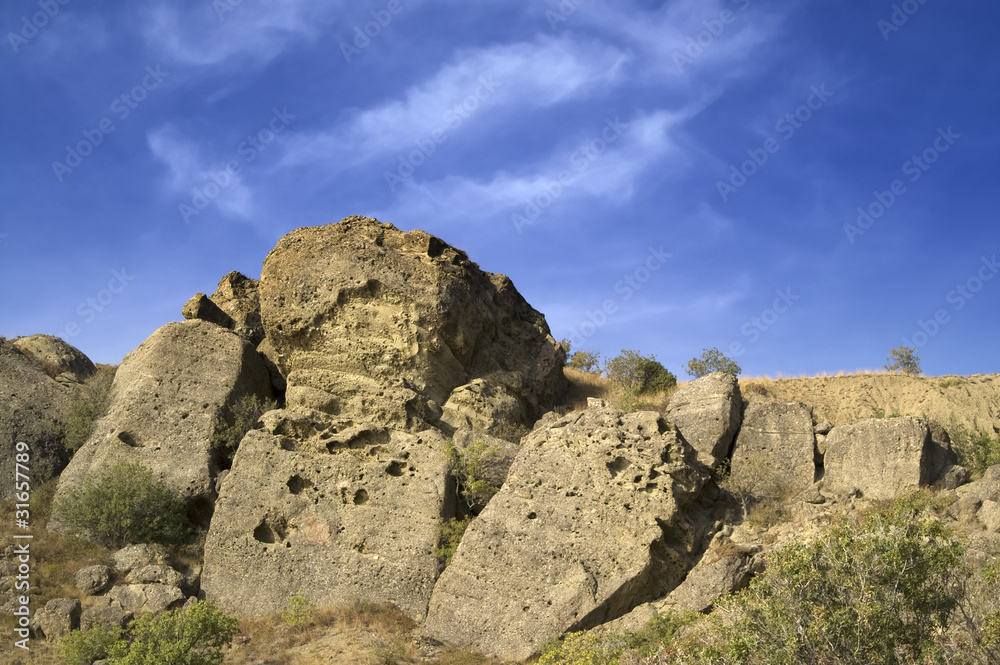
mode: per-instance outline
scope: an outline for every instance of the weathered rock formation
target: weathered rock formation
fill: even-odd
[[[452,644],[471,646],[507,659],[523,659],[536,652],[543,642],[568,630],[589,628],[628,612],[634,605],[663,596],[681,581],[704,545],[705,516],[693,508],[707,479],[707,469],[695,461],[695,451],[678,439],[675,431],[654,412],[624,414],[609,407],[571,414],[537,429],[526,438],[504,486],[469,527],[453,559],[435,587],[425,629],[431,636]]]
[[[938,479],[932,474],[942,468],[941,459],[944,454],[932,439],[928,424],[920,419],[909,417],[875,419],[833,428],[826,439],[825,472],[824,482],[830,487],[860,490],[866,498],[887,499],[932,483]]]
[[[686,384],[678,389],[671,397],[666,414],[667,419],[676,426],[680,434],[698,453],[703,462],[711,467],[728,458],[733,439],[740,425],[742,402],[739,385],[735,377],[729,374],[716,372]]]
[[[138,462],[150,469],[155,477],[186,498],[203,501],[206,512],[214,495],[214,479],[219,470],[221,454],[212,443],[217,422],[226,415],[226,410],[241,396],[251,394],[267,397],[272,393],[267,370],[251,346],[232,332],[199,319],[164,325],[124,359],[113,381],[108,410],[97,422],[89,439],[76,454],[60,478],[59,495],[82,484],[87,476],[123,461]]]
[[[482,397],[487,405],[484,418],[509,417],[529,425],[548,408],[566,387],[562,371],[565,354],[550,334],[543,316],[526,303],[506,276],[484,272],[461,251],[422,231],[405,232],[372,219],[352,216],[337,224],[296,230],[281,239],[265,260],[259,287],[262,323],[276,363],[289,382],[288,408],[315,408],[317,393],[328,393],[328,413],[348,418],[371,420],[364,407],[368,403],[385,401],[388,387],[406,407],[405,419],[381,424],[418,431],[441,416],[443,407],[454,395],[452,413],[468,415],[469,406]],[[349,390],[355,394],[348,401],[342,395]]]
[[[809,487],[816,479],[815,439],[811,408],[803,404],[794,402],[749,403],[743,417],[743,421],[732,453],[731,468],[733,476],[756,477],[760,480],[760,489],[779,493],[795,494]]]
[[[79,350],[61,339],[50,335],[37,334],[15,339],[11,343],[23,353],[37,363],[47,373],[54,378],[64,377],[65,381],[80,382],[90,377],[97,371],[96,367],[88,357]]]
[[[414,434],[374,425],[361,425],[339,430],[294,413],[275,410],[266,415],[266,429],[251,431],[241,444],[230,473],[225,477],[205,549],[205,563],[202,586],[208,598],[229,610],[256,615],[286,609],[288,598],[300,591],[316,604],[338,604],[357,598],[378,602],[391,602],[415,619],[423,618],[439,570],[435,550],[441,518],[454,513],[454,490],[450,488],[444,438],[433,429]]]
[[[69,455],[63,446],[60,422],[74,394],[72,387],[62,385],[45,372],[42,367],[19,350],[15,343],[0,340],[0,393],[2,400],[0,411],[0,464],[10,471],[0,474],[0,499],[7,500],[14,497],[15,444],[19,441],[29,444],[31,478],[37,484],[58,474],[69,461]]]

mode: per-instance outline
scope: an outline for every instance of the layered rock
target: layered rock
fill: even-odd
[[[766,402],[749,404],[743,416],[743,421],[733,451],[731,467],[733,477],[758,480],[759,485],[756,489],[771,493],[792,495],[808,488],[816,479],[816,465],[815,438],[811,407],[797,402]]]
[[[413,434],[374,425],[361,425],[340,429],[300,414],[276,410],[265,416],[266,429],[250,431],[243,441],[222,487],[206,545],[202,587],[208,599],[233,612],[256,615],[287,609],[288,598],[300,591],[318,605],[343,603],[356,599],[393,603],[413,619],[423,619],[439,568],[435,548],[442,517],[454,514],[455,491],[449,480],[444,438],[434,430]]]
[[[865,420],[852,425],[837,426],[831,430],[826,440],[825,471],[825,483],[832,488],[843,490],[858,489],[864,496],[876,499],[889,499],[935,481],[934,472],[941,468],[941,451],[933,441],[928,423],[919,419],[910,417]]]
[[[256,347],[264,338],[264,328],[261,320],[258,282],[238,272],[233,271],[224,276],[219,282],[216,290],[210,297],[211,301],[231,318],[233,330]]]
[[[453,559],[435,587],[424,631],[450,644],[469,646],[506,659],[523,659],[536,652],[544,642],[567,631],[591,627],[621,615],[642,603],[663,596],[681,581],[702,547],[706,526],[690,509],[707,479],[707,468],[696,463],[694,451],[677,438],[675,430],[653,412],[625,414],[611,408],[594,408],[539,425],[525,440],[504,486],[469,527]]]
[[[734,437],[740,425],[742,401],[739,385],[735,377],[729,374],[716,372],[681,386],[671,397],[666,413],[668,420],[676,426],[680,434],[699,454],[699,458],[709,465],[714,465],[727,458]]]
[[[41,366],[23,353],[11,342],[0,340],[0,393],[3,397],[2,409],[0,409],[0,464],[11,471],[0,474],[0,499],[6,500],[14,498],[15,445],[19,442],[27,443],[29,447],[31,478],[34,483],[40,483],[58,474],[69,461],[69,452],[63,447],[60,422],[75,394],[71,387],[61,385],[43,370]]]
[[[353,386],[377,399],[382,386],[394,384],[415,394],[421,404],[411,406],[406,427],[416,432],[441,415],[441,408],[452,399],[453,413],[465,415],[475,398],[466,399],[458,393],[503,395],[498,407],[487,408],[530,425],[566,387],[562,371],[565,354],[550,334],[543,316],[529,306],[505,276],[484,272],[461,251],[422,231],[405,232],[372,219],[352,216],[335,225],[298,229],[282,238],[266,258],[259,287],[261,315],[270,351],[289,384],[289,408],[298,407],[295,387],[331,393],[331,399],[339,399],[338,386]],[[367,415],[341,403],[337,414],[362,420]],[[398,421],[383,424],[399,428]]]
[[[232,332],[198,319],[164,325],[124,359],[115,376],[106,413],[96,422],[91,436],[73,458],[60,479],[58,494],[80,486],[89,475],[97,473],[119,462],[138,462],[151,470],[156,478],[186,498],[211,500],[214,496],[214,478],[219,470],[221,452],[212,443],[216,425],[236,400],[245,395],[271,396],[271,388],[267,369],[251,346]]]

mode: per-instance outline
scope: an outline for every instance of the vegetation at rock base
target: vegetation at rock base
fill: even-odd
[[[200,601],[186,608],[169,611],[157,616],[147,613],[141,615],[130,623],[125,631],[116,627],[99,626],[83,632],[76,630],[64,637],[61,643],[60,656],[67,665],[86,665],[98,658],[106,658],[108,665],[221,665],[224,657],[223,649],[230,645],[238,630],[238,620],[225,614],[209,601]]]
[[[434,552],[441,562],[443,568],[449,565],[467,528],[473,521],[474,517],[470,516],[462,518],[454,518],[444,521],[439,529],[439,543]]]
[[[971,430],[961,425],[953,424],[946,428],[950,436],[953,450],[958,458],[958,463],[968,469],[973,474],[979,476],[991,466],[1000,464],[1000,434],[990,435],[986,433]]]
[[[78,392],[70,404],[68,410],[61,423],[64,446],[69,450],[75,452],[84,444],[92,431],[94,423],[107,409],[111,387],[118,367],[98,364],[96,373],[79,386]]]
[[[315,612],[315,608],[309,598],[304,595],[301,587],[296,594],[288,597],[288,609],[281,613],[281,619],[284,624],[291,627],[297,627],[305,625],[313,616]]]
[[[738,376],[742,371],[738,364],[733,359],[726,356],[719,351],[716,346],[711,349],[705,349],[700,357],[693,358],[686,364],[686,372],[695,379],[700,378],[714,372],[720,372]]]
[[[277,402],[272,399],[261,399],[257,394],[248,394],[240,397],[228,408],[225,416],[216,423],[212,439],[213,448],[222,452],[223,456],[231,459],[246,433],[254,427],[264,413],[278,408]]]
[[[185,517],[185,504],[183,500],[153,478],[152,473],[141,464],[122,462],[109,467],[100,473],[89,476],[80,487],[67,492],[56,501],[54,511],[56,518],[75,532],[107,547],[118,548],[131,544],[152,542],[169,544],[182,542],[189,535],[189,525]]]
[[[767,568],[743,591],[723,598],[711,614],[694,618],[658,617],[654,620],[674,628],[660,638],[646,639],[641,648],[634,646],[637,636],[591,632],[572,634],[543,651],[539,665],[653,665],[681,663],[692,665],[824,665],[831,663],[854,665],[996,664],[1000,659],[1000,561],[972,574],[963,562],[964,549],[957,537],[933,515],[933,500],[928,493],[918,493],[869,510],[840,516],[812,540],[794,543],[768,555]]]
[[[900,346],[891,349],[886,365],[883,367],[890,372],[897,372],[910,375],[918,375],[922,374],[915,348]]]
[[[488,444],[481,439],[461,450],[449,439],[446,449],[450,466],[457,482],[457,489],[470,510],[476,515],[499,490],[505,478],[507,466],[502,448],[496,444]]]

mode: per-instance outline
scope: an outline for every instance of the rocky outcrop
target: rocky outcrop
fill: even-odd
[[[749,403],[743,416],[743,421],[733,451],[731,467],[733,477],[756,478],[759,482],[758,490],[763,490],[765,494],[780,494],[793,495],[806,489],[816,480],[815,439],[811,408],[803,404],[794,402]]]
[[[461,251],[422,231],[405,232],[372,219],[353,216],[333,225],[298,229],[283,237],[265,260],[259,287],[262,323],[276,363],[289,382],[288,408],[299,407],[295,387],[330,393],[330,400],[341,400],[338,386],[355,386],[354,405],[381,400],[383,385],[414,393],[407,410],[407,423],[385,422],[379,424],[419,432],[430,419],[432,425],[456,389],[479,378],[483,383],[471,392],[493,392],[514,397],[520,408],[504,403],[501,410],[504,417],[516,417],[529,426],[566,387],[562,371],[565,353],[551,336],[543,316],[529,306],[505,276],[484,272]],[[338,415],[371,421],[364,411],[344,401],[337,404]],[[476,400],[455,400],[458,413]]]
[[[288,598],[302,591],[316,605],[344,603],[356,598],[377,602],[391,602],[414,619],[423,619],[439,568],[435,551],[441,519],[454,514],[455,491],[450,484],[444,438],[433,429],[413,434],[370,424],[339,428],[303,415],[285,411],[272,411],[264,418],[265,430],[252,430],[242,442],[222,487],[206,544],[202,587],[208,599],[233,612],[255,615],[287,609]]]
[[[260,304],[257,281],[233,270],[219,281],[216,291],[209,298],[231,318],[233,331],[257,347],[265,337],[260,311]]]
[[[90,596],[96,595],[105,591],[111,582],[111,574],[108,566],[102,565],[92,565],[79,570],[74,576],[74,582],[77,589],[85,595]]]
[[[38,484],[58,474],[69,461],[69,453],[63,446],[60,422],[67,409],[74,394],[73,388],[61,385],[43,370],[41,366],[23,353],[11,342],[0,340],[0,394],[3,398],[0,414],[0,464],[11,471],[0,474],[0,499],[7,500],[14,498],[15,443],[25,442],[29,447],[31,477],[34,484]]]
[[[81,605],[80,600],[67,598],[59,598],[48,601],[43,608],[32,617],[32,627],[37,635],[41,635],[50,641],[56,641],[73,630],[79,628],[80,623]]]
[[[675,425],[682,437],[699,453],[698,457],[712,467],[727,458],[735,435],[740,425],[742,401],[739,385],[735,377],[729,374],[716,372],[681,386],[671,397],[666,413],[668,420]]]
[[[453,644],[469,646],[506,659],[523,659],[535,652],[544,642],[567,631],[591,627],[621,615],[641,603],[663,596],[681,581],[701,551],[706,523],[699,522],[698,511],[690,511],[707,479],[707,469],[695,461],[695,451],[678,439],[675,430],[652,411],[628,414],[603,407],[571,414],[536,429],[525,439],[504,486],[469,527],[453,559],[435,587],[424,629],[432,637]]]
[[[163,326],[124,359],[115,377],[106,414],[98,420],[89,439],[76,454],[60,478],[59,495],[82,484],[87,476],[124,461],[141,463],[152,471],[155,478],[188,499],[209,502],[214,498],[214,479],[219,470],[221,455],[212,442],[216,425],[233,403],[242,396],[252,394],[266,398],[272,394],[267,369],[251,346],[232,332],[201,320],[192,320]]]
[[[203,293],[196,293],[182,308],[182,316],[188,320],[197,319],[209,322],[227,329],[232,329],[234,325],[233,320],[209,298]]]
[[[60,338],[49,335],[37,334],[16,339],[10,343],[40,366],[47,373],[54,378],[64,375],[74,382],[81,382],[96,373],[97,369],[93,362],[82,352]]]
[[[865,497],[877,499],[887,499],[935,482],[934,471],[940,468],[941,451],[933,442],[928,424],[920,419],[909,417],[865,420],[852,425],[838,426],[832,429],[826,440],[825,471],[825,485],[842,490],[859,489]]]

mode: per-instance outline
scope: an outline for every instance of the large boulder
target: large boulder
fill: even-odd
[[[727,458],[734,437],[740,425],[742,398],[738,382],[733,375],[715,372],[681,386],[671,397],[666,413],[667,418],[677,428],[679,433],[699,454],[699,458],[709,465],[714,465]]]
[[[19,350],[38,364],[53,378],[66,374],[73,380],[77,382],[83,381],[96,373],[97,369],[93,362],[79,350],[61,339],[50,335],[37,334],[16,339],[11,342]]]
[[[333,425],[313,417],[286,411],[272,411],[264,417],[265,429],[250,431],[239,447],[230,473],[224,479],[206,543],[202,587],[207,597],[229,611],[256,616],[286,609],[288,598],[302,591],[314,604],[340,604],[359,598],[377,602],[391,602],[415,620],[423,619],[439,567],[435,553],[441,520],[454,514],[455,494],[449,475],[444,438],[434,429],[412,434],[375,425]]]
[[[463,252],[422,231],[403,232],[390,225],[365,217],[350,217],[337,224],[295,230],[282,238],[265,260],[259,285],[260,309],[270,353],[289,383],[288,407],[298,408],[295,386],[338,396],[338,385],[357,386],[356,392],[376,391],[369,398],[359,397],[355,404],[378,398],[383,386],[393,384],[411,392],[419,403],[407,408],[406,422],[382,422],[386,425],[418,432],[429,420],[433,425],[456,388],[478,379],[520,403],[520,409],[503,403],[500,413],[529,425],[558,398],[566,386],[562,371],[565,354],[550,332],[543,316],[528,305],[506,276],[483,272]],[[367,414],[345,403],[337,406],[339,415],[371,421]],[[478,400],[463,399],[457,411],[464,412]],[[498,411],[489,403],[489,419]]]
[[[791,495],[805,490],[816,481],[815,438],[811,407],[797,402],[763,402],[749,404],[743,416],[743,420],[733,451],[731,463],[731,475],[754,493],[768,495]]]
[[[75,455],[60,478],[58,494],[80,487],[86,478],[119,462],[138,462],[150,469],[154,477],[187,499],[210,501],[214,498],[214,480],[223,461],[222,453],[212,442],[217,423],[227,416],[227,410],[243,395],[271,396],[271,384],[267,370],[252,346],[230,331],[201,320],[166,324],[125,357],[115,376],[106,413],[97,422],[89,439]]]
[[[58,598],[47,602],[43,608],[32,617],[32,627],[36,634],[40,634],[50,641],[56,641],[80,626],[81,603],[78,599]]]
[[[0,500],[14,499],[14,467],[17,453],[16,444],[22,442],[28,445],[30,476],[35,485],[58,474],[69,461],[69,454],[63,445],[60,423],[75,393],[72,387],[61,385],[11,342],[0,340],[0,462],[7,471],[0,475]]]
[[[707,479],[707,468],[695,461],[695,452],[676,436],[676,431],[654,412],[624,413],[607,407],[574,413],[536,428],[524,441],[505,484],[467,530],[450,565],[444,571],[435,588],[424,630],[432,637],[454,645],[469,646],[505,659],[521,660],[538,651],[544,642],[565,632],[593,627],[629,612],[634,606],[663,596],[681,581],[702,550],[707,522],[701,511],[691,509]]]
[[[233,320],[233,330],[257,347],[263,339],[265,335],[260,312],[260,303],[257,280],[247,277],[239,272],[233,271],[224,276],[219,282],[216,290],[209,298]]]
[[[827,438],[825,460],[825,483],[832,489],[847,490],[858,489],[864,496],[876,499],[889,499],[935,481],[934,471],[940,468],[940,451],[934,443],[927,422],[913,417],[899,417],[883,419],[872,419],[849,425],[834,427]]]

